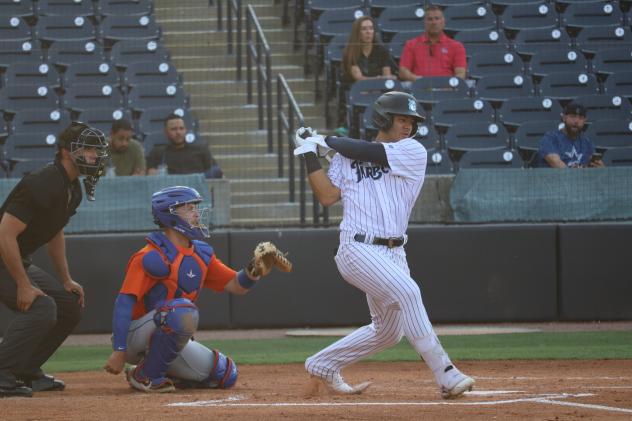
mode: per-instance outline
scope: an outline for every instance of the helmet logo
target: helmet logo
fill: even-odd
[[[416,112],[417,108],[416,100],[408,99],[408,109],[412,112]]]

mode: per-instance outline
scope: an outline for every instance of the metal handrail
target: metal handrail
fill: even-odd
[[[227,0],[227,54],[233,54],[233,13],[236,18],[236,79],[241,81],[242,56],[241,52],[242,46],[242,9],[241,0]]]
[[[209,0],[209,7],[211,7],[216,3],[217,10],[216,14],[217,18],[217,24],[216,29],[219,33],[223,31],[223,25],[222,4],[222,0]]]
[[[246,12],[246,58],[247,62],[246,66],[247,76],[247,100],[248,104],[253,104],[252,83],[252,61],[256,62],[257,84],[258,126],[259,130],[267,128],[268,153],[273,153],[272,99],[272,86],[271,55],[270,48],[259,22],[253,7],[248,4]],[[264,87],[265,85],[266,113],[266,121],[264,125]],[[255,31],[255,35],[254,40],[252,33],[253,27]]]

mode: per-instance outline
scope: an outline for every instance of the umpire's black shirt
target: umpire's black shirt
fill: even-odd
[[[30,255],[43,245],[49,242],[68,222],[71,216],[75,214],[82,199],[81,187],[78,179],[71,182],[64,168],[58,159],[55,162],[22,178],[10,193],[0,209],[0,218],[7,212],[27,225],[26,229],[18,236],[17,240],[21,255],[25,264],[30,264]],[[0,265],[4,265],[1,259]]]

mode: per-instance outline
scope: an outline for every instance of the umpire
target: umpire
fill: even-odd
[[[40,368],[57,349],[80,321],[84,304],[84,292],[82,286],[73,280],[70,274],[66,257],[63,229],[83,199],[78,175],[85,175],[84,183],[93,190],[98,177],[102,173],[107,157],[107,142],[101,132],[82,123],[74,122],[59,135],[58,148],[54,162],[39,170],[25,176],[10,193],[0,209],[0,300],[17,315],[8,327],[0,344],[0,397],[16,396],[31,397],[33,391],[64,390],[64,382],[44,373]],[[44,244],[61,282],[57,282],[52,276],[31,263],[30,256]]]

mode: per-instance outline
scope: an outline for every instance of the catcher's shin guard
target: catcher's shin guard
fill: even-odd
[[[164,378],[169,365],[179,354],[196,331],[199,318],[197,307],[190,300],[179,298],[163,302],[158,304],[154,318],[157,328],[151,336],[147,353],[142,364],[143,374],[150,379]]]

